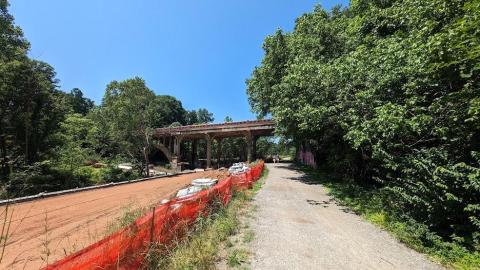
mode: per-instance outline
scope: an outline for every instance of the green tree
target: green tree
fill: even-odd
[[[57,149],[57,163],[60,168],[68,170],[73,173],[84,164],[87,159],[92,158],[94,152],[92,148],[90,137],[95,125],[91,119],[84,117],[80,114],[69,114],[61,124],[61,127],[56,136],[62,141],[62,145]]]
[[[150,150],[151,142],[150,135],[151,137],[152,118],[150,114],[152,111],[151,105],[155,99],[155,94],[145,84],[144,80],[138,77],[121,81],[113,81],[107,85],[106,91],[102,103],[102,111],[109,122],[109,129],[114,139],[119,142],[121,151],[139,165],[139,170],[149,176],[148,162],[148,155]]]
[[[461,241],[468,247],[478,247],[480,242],[478,217],[480,213],[479,162],[480,137],[478,116],[480,100],[480,38],[478,29],[480,6],[479,0],[393,1],[356,0],[347,8],[335,8],[328,12],[319,7],[297,19],[294,30],[290,33],[279,31],[266,38],[263,46],[265,53],[261,66],[257,67],[247,81],[247,92],[252,109],[261,116],[271,114],[276,123],[277,133],[298,143],[306,141],[312,146],[317,163],[327,167],[337,175],[363,185],[383,189],[388,196],[387,205],[395,211],[424,224],[442,236]]]
[[[73,88],[68,95],[74,113],[77,113],[86,116],[90,110],[94,108],[94,103],[91,99],[87,98],[85,98],[82,91],[78,88]]]
[[[196,124],[198,123],[198,119],[197,112],[196,110],[190,110],[192,111],[187,111],[185,116],[186,124],[187,125],[191,125]]]
[[[214,121],[213,113],[210,113],[207,109],[203,108],[200,108],[202,109],[187,111],[185,113],[185,122],[183,122],[187,125],[199,124],[210,123]]]
[[[21,170],[23,166],[30,165],[47,155],[53,144],[49,136],[59,128],[59,124],[63,119],[65,113],[68,109],[57,89],[54,69],[46,63],[29,59],[27,55],[29,45],[23,36],[21,29],[14,25],[13,18],[8,12],[8,1],[2,0],[0,4],[0,127],[0,153],[1,175],[2,180],[7,180],[9,174],[17,170]]]
[[[187,124],[185,119],[187,113],[183,107],[181,102],[174,97],[166,95],[160,95],[155,97],[150,107],[151,111],[150,114],[152,118],[152,127],[166,127],[175,122],[178,122],[182,124]]]
[[[214,121],[213,113],[210,113],[207,109],[203,108],[197,110],[197,115],[198,123],[210,123]]]
[[[0,0],[0,49],[0,62],[3,64],[7,62],[11,61],[15,59],[24,58],[26,54],[30,47],[28,41],[24,38],[22,30],[17,26],[14,25],[14,20],[13,16],[9,14],[8,9],[9,4],[7,0]]]
[[[225,123],[233,122],[233,120],[230,116],[226,116],[224,120]]]

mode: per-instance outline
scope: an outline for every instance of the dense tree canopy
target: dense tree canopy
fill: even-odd
[[[83,96],[83,92],[79,89],[75,88],[71,90],[71,91],[67,96],[70,103],[74,113],[77,113],[82,115],[85,116],[90,110],[94,108],[94,102],[91,100]]]
[[[320,7],[298,18],[293,33],[284,33],[280,30],[265,39],[264,47],[265,55],[261,64],[247,81],[247,91],[252,108],[260,115],[271,114],[277,124],[277,132],[298,142],[307,141],[314,150],[317,163],[361,184],[377,186],[388,191],[392,207],[424,224],[443,235],[455,238],[460,235],[467,245],[479,247],[480,235],[480,134],[480,0],[394,1],[356,0],[347,8],[335,8],[328,12]]]
[[[152,126],[157,127],[165,127],[175,122],[182,124],[186,124],[186,120],[185,120],[187,112],[183,107],[181,102],[174,97],[166,95],[157,95],[154,100],[151,108],[152,112]]]
[[[101,109],[105,116],[109,121],[108,130],[115,141],[119,142],[123,153],[134,161],[142,161],[143,166],[149,163],[147,157],[150,145],[150,138],[153,116],[156,112],[153,108],[158,104],[154,103],[156,99],[154,92],[147,87],[143,79],[137,77],[123,81],[112,81],[107,87],[102,103]],[[148,166],[146,171],[148,173]]]
[[[210,123],[214,121],[213,113],[210,113],[207,109],[203,108],[201,108],[197,110],[186,111],[185,114],[185,124],[189,125]]]
[[[0,158],[1,170],[0,179],[5,183],[9,174],[19,167],[30,165],[39,159],[51,146],[50,134],[59,127],[59,122],[63,119],[63,115],[67,109],[63,106],[62,97],[56,86],[55,72],[52,67],[45,63],[27,58],[27,53],[29,46],[20,28],[14,25],[13,18],[8,12],[8,3],[4,0],[0,2]]]

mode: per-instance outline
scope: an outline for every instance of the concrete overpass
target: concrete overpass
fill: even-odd
[[[181,150],[180,145],[182,141],[192,141],[192,164],[197,164],[197,148],[198,140],[202,139],[206,140],[207,168],[211,168],[211,161],[212,157],[211,148],[213,140],[216,140],[219,147],[217,149],[217,160],[220,160],[221,154],[221,143],[223,138],[238,137],[245,137],[247,142],[247,157],[249,162],[255,159],[256,149],[256,141],[259,136],[272,136],[274,129],[274,122],[271,120],[256,120],[252,121],[232,122],[217,124],[204,124],[175,127],[159,128],[155,129],[153,136],[156,142],[156,147],[163,152],[170,162],[173,168],[177,168],[181,155]]]

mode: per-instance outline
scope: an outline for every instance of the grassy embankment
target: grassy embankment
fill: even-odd
[[[250,203],[256,193],[262,186],[265,178],[268,174],[268,169],[265,168],[260,179],[254,185],[252,189],[239,192],[235,192],[230,202],[227,207],[223,207],[208,217],[199,219],[194,227],[183,240],[182,240],[171,250],[167,254],[160,252],[154,248],[150,250],[147,256],[148,269],[210,269],[214,268],[219,259],[219,255],[224,247],[230,248],[225,257],[226,264],[232,267],[239,266],[247,259],[248,255],[247,251],[233,247],[233,243],[230,242],[230,238],[240,232],[241,220],[243,216],[248,214]],[[248,242],[254,238],[253,232],[249,231],[242,236],[243,241]]]
[[[329,193],[340,203],[350,208],[370,222],[375,224],[388,232],[400,241],[410,247],[420,252],[427,254],[432,260],[440,263],[448,268],[465,270],[470,269],[480,269],[480,252],[476,251],[468,250],[459,244],[452,242],[448,242],[429,230],[427,226],[406,218],[401,218],[399,213],[395,213],[390,209],[386,209],[384,201],[389,199],[385,191],[377,188],[366,188],[355,184],[349,181],[344,181],[331,177],[322,169],[317,170],[307,167],[301,167],[301,170],[327,188]]]

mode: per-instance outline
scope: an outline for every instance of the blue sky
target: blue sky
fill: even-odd
[[[254,119],[250,109],[245,91],[245,81],[250,75],[254,67],[260,64],[263,54],[261,47],[264,37],[279,28],[289,31],[293,29],[295,18],[312,10],[317,3],[328,9],[337,4],[348,5],[348,0],[317,1],[301,0],[234,0],[147,1],[101,0],[75,1],[53,0],[34,1],[26,0],[11,0],[9,10],[31,44],[31,57],[47,62],[55,68],[61,89],[68,91],[75,87],[81,88],[85,95],[100,104],[105,87],[111,80],[121,80],[136,76],[144,78],[148,86],[158,94],[169,94],[181,100],[185,108],[192,109],[203,107],[214,113],[216,121],[222,121],[227,114],[236,121]]]

